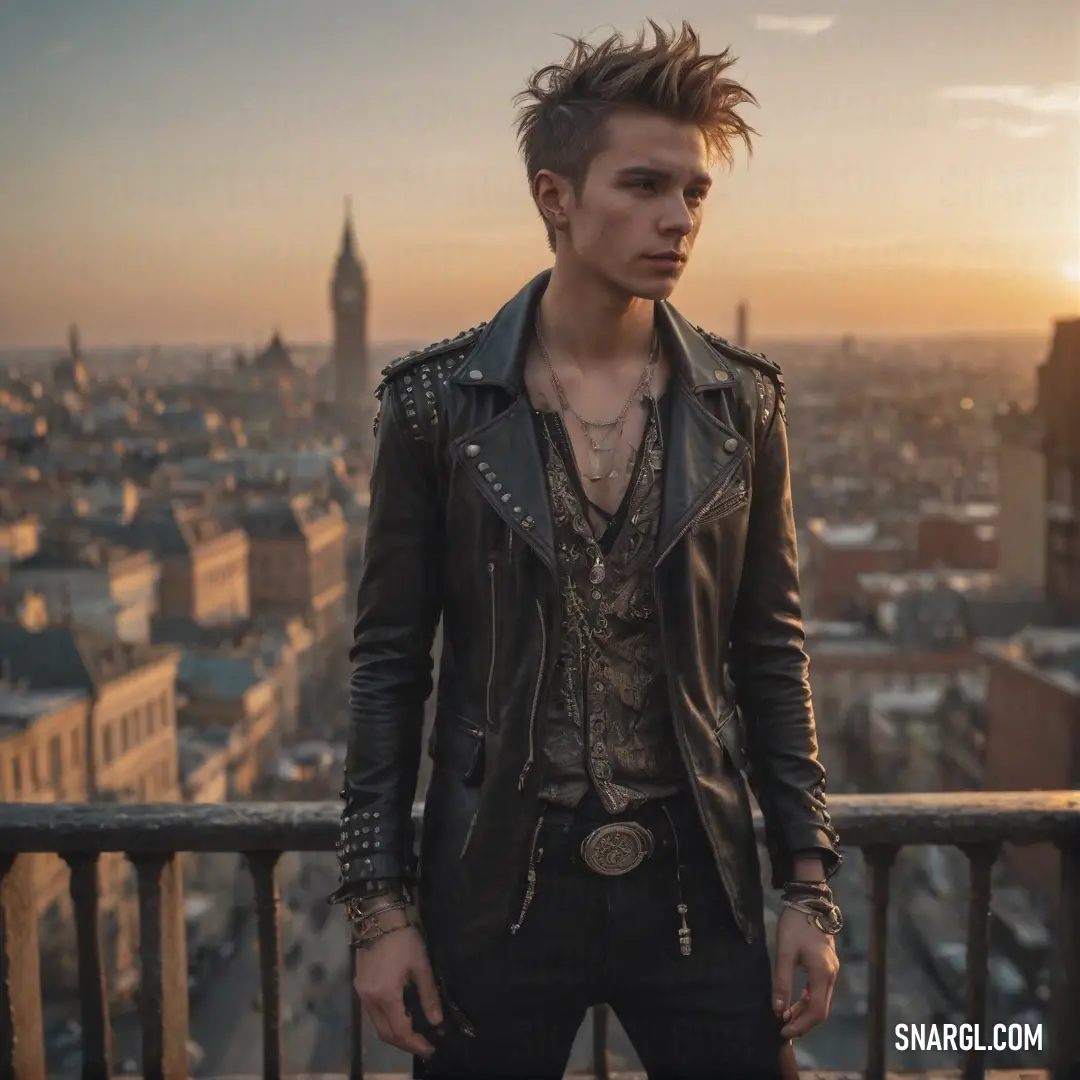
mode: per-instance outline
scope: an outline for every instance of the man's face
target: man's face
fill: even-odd
[[[653,115],[628,113],[614,115],[608,122],[608,143],[591,163],[579,199],[570,194],[565,204],[568,227],[558,233],[557,256],[564,255],[631,295],[656,301],[669,298],[684,270],[701,224],[703,204],[711,183],[705,140],[697,127]]]

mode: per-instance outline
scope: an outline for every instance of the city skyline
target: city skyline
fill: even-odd
[[[1066,0],[890,5],[872,0],[727,5],[723,17],[703,0],[631,11],[612,0],[553,0],[541,10],[523,3],[463,0],[450,7],[410,0],[389,10],[328,0],[312,15],[277,0],[151,8],[123,0],[76,7],[50,1],[0,13],[0,95],[18,105],[0,117],[8,163],[0,177],[0,349],[62,342],[68,323],[78,322],[90,347],[258,340],[278,328],[290,342],[324,342],[330,338],[329,283],[345,195],[351,195],[359,249],[372,287],[371,340],[436,340],[487,317],[550,258],[517,155],[511,99],[533,69],[565,55],[564,33],[599,38],[613,25],[631,34],[648,14],[668,24],[690,19],[711,52],[731,45],[740,60],[734,72],[762,102],[745,115],[761,133],[753,157],[718,177],[694,258],[673,300],[686,315],[725,333],[740,299],[751,304],[751,336],[931,336],[961,333],[1043,333],[1054,319],[1080,315],[1080,14]]]

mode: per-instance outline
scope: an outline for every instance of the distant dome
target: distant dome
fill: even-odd
[[[292,374],[295,369],[290,353],[283,343],[280,334],[276,332],[267,348],[255,358],[254,365],[256,370],[278,374]]]

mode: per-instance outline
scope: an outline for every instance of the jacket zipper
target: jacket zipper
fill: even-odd
[[[749,500],[744,487],[731,495],[721,500],[719,495],[710,500],[695,517],[692,530],[695,534],[705,524],[706,520],[710,522],[720,519],[730,513],[738,506]]]
[[[487,565],[490,584],[491,630],[491,651],[486,693],[486,721],[489,729],[493,728],[492,719],[492,708],[491,697],[496,664],[497,646],[497,606],[495,572],[495,563],[490,561]]]
[[[544,813],[541,812],[535,826],[530,847],[530,854],[527,875],[527,885],[522,907],[516,922],[510,924],[510,931],[514,936],[520,931],[527,913],[534,899],[537,880],[537,867],[544,854],[544,849],[537,846],[544,820]]]
[[[535,600],[541,631],[541,647],[539,668],[531,705],[528,730],[529,745],[528,758],[519,777],[518,787],[519,791],[523,791],[526,778],[532,766],[534,759],[535,722],[540,692],[545,671],[547,650],[546,627],[543,615],[543,609],[539,599]]]
[[[479,814],[479,807],[473,814],[470,820],[459,855],[459,861],[464,859],[466,853],[471,841],[474,829],[476,825]]]
[[[696,526],[726,492],[726,485],[741,462],[740,458],[732,461],[728,468],[716,482],[716,490],[711,494],[703,505],[672,539],[656,559],[654,566],[662,561],[688,532]]]

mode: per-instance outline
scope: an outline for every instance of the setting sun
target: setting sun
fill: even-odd
[[[1080,283],[1080,260],[1076,260],[1066,264],[1063,268],[1063,275],[1070,281]]]

